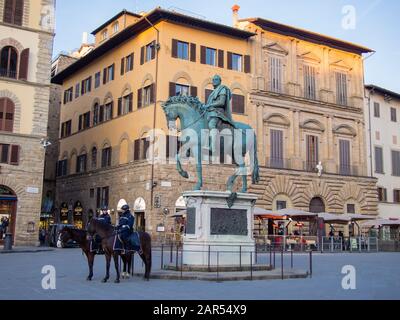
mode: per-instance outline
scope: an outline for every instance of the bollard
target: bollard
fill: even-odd
[[[240,258],[240,269],[242,272],[242,247],[241,245],[239,249],[241,250],[239,250]]]
[[[8,233],[8,234],[5,235],[4,242],[4,250],[6,251],[10,251],[12,250],[13,240],[13,235]]]
[[[274,246],[273,257],[273,269],[277,268],[276,267],[276,251]]]
[[[272,243],[269,247],[270,251],[270,267],[272,267]]]
[[[258,262],[258,254],[257,243],[255,246],[255,264],[259,263]]]
[[[312,251],[310,251],[310,255],[309,259],[310,259],[309,261],[310,265],[310,269],[309,267],[310,271],[310,278],[312,278],[313,269],[312,266]]]
[[[181,281],[183,278],[183,248],[182,246],[181,253]]]
[[[172,265],[173,259],[173,245],[171,242],[170,253],[170,262]]]
[[[176,251],[176,268],[178,271],[179,265],[179,247],[177,244]]]
[[[293,249],[291,252],[291,268],[292,270],[294,265],[293,262]]]
[[[284,253],[284,249],[282,246],[281,257],[281,275],[283,281],[284,279],[284,259],[283,257]]]
[[[161,247],[161,269],[163,269],[163,268],[164,260],[163,262],[164,258],[164,244],[162,244]]]
[[[217,253],[217,282],[219,282],[219,250]]]
[[[208,249],[208,272],[211,272],[211,246],[209,246]]]

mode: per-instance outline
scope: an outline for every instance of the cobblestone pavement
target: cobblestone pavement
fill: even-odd
[[[94,272],[95,276],[92,282],[86,282],[87,270],[86,260],[79,249],[58,249],[50,252],[7,254],[0,255],[0,300],[19,299],[59,300],[72,299],[119,300],[124,299],[147,300],[166,300],[247,299],[265,300],[290,299],[400,299],[400,273],[398,269],[400,262],[400,253],[340,254],[313,254],[313,277],[308,279],[223,282],[164,280],[153,280],[146,282],[138,277],[123,281],[119,284],[113,284],[115,275],[113,263],[111,267],[111,282],[106,284],[101,283],[105,268],[104,256],[96,257]],[[44,276],[41,272],[44,265],[51,265],[55,267],[56,273],[56,290],[43,290],[41,283]],[[346,265],[354,266],[356,271],[356,290],[343,290],[342,285],[342,268]],[[294,259],[295,268],[299,269],[308,270],[309,257],[305,255],[296,255]],[[153,262],[154,270],[160,270],[160,252],[153,252]],[[136,266],[135,273],[143,269],[141,263],[136,257],[135,262]],[[286,256],[284,260],[285,266],[290,266],[290,257]],[[169,253],[166,251],[164,260],[169,260]],[[270,256],[264,256],[266,263]],[[277,257],[277,264],[280,264],[280,257]]]

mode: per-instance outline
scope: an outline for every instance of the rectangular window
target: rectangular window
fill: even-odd
[[[337,72],[335,73],[336,81],[336,96],[337,104],[345,106],[347,105],[347,98],[348,100],[347,94],[348,90],[347,85],[347,75],[343,73]]]
[[[338,172],[342,175],[351,175],[352,173],[351,163],[350,150],[350,141],[346,140],[339,140],[339,144],[340,172]]]
[[[241,55],[229,52],[228,53],[228,69],[230,70],[241,71],[239,72],[243,71],[243,56]]]
[[[394,190],[393,193],[393,202],[396,203],[400,203],[400,190]]]
[[[133,70],[134,62],[134,55],[132,52],[132,54],[126,57],[125,66],[125,73]]]
[[[110,82],[114,80],[115,65],[114,64],[110,66],[107,69],[107,82]]]
[[[189,91],[190,87],[187,85],[175,84],[175,96],[189,96]]]
[[[67,137],[71,135],[71,125],[72,123],[70,119],[69,121],[62,123],[61,128],[61,138],[63,138]]]
[[[206,48],[205,55],[205,64],[213,66],[215,66],[217,65],[217,61],[216,56],[217,52],[216,49],[208,48]]]
[[[392,175],[395,176],[400,176],[400,151],[398,151],[392,150]]]
[[[92,77],[90,77],[82,81],[81,94],[83,95],[91,91],[91,87]]]
[[[282,71],[282,59],[277,57],[270,57],[269,60],[269,73],[270,83],[269,87],[270,91],[278,93],[282,93],[282,85],[283,81],[282,76],[283,72]]]
[[[379,187],[378,190],[378,198],[379,202],[387,202],[387,190],[388,189]]]
[[[238,114],[245,114],[245,98],[243,95],[233,94],[232,95],[232,112]]]
[[[86,172],[87,162],[87,155],[85,154],[77,157],[77,165],[76,172],[78,173],[82,173]]]
[[[96,189],[92,188],[90,190],[90,198],[92,198],[93,200],[94,196],[95,190]]]
[[[101,72],[97,72],[95,75],[95,88],[96,88],[100,87],[101,83]]]
[[[315,67],[305,65],[303,66],[304,74],[304,86],[305,98],[313,100],[317,99],[316,98],[316,74]]]
[[[355,205],[353,204],[347,204],[347,213],[349,214],[353,214],[357,213],[355,211]]]
[[[101,190],[101,204],[102,208],[104,206],[108,207],[109,205],[109,187],[103,187]]]
[[[73,87],[70,88],[64,91],[64,104],[66,104],[72,101],[73,99]]]
[[[177,41],[176,44],[176,57],[180,59],[187,60],[189,60],[189,43],[180,41]]]
[[[77,83],[75,86],[75,98],[78,98],[80,93],[80,83]]]
[[[113,102],[111,102],[107,104],[104,107],[104,115],[103,119],[105,119],[102,121],[107,121],[112,119],[113,117]]]
[[[59,161],[58,160],[57,169],[57,176],[66,176],[67,174],[67,159]]]
[[[7,164],[9,163],[9,153],[10,145],[6,144],[0,144],[0,153],[1,151],[0,158],[0,163]]]
[[[24,11],[24,1],[22,0],[6,0],[4,3],[4,10],[3,21],[6,23],[22,26]]]
[[[285,201],[277,201],[277,210],[282,210],[287,208],[287,202]]]
[[[381,147],[375,147],[375,172],[377,173],[384,174],[384,170],[383,153],[383,148]]]
[[[306,163],[306,171],[311,172],[317,171],[316,170],[316,168],[319,162],[319,140],[317,136],[309,135],[307,135],[307,139],[306,148],[307,148],[306,153],[307,162]]]
[[[93,126],[96,126],[99,122],[99,105],[96,103],[93,109]]]
[[[394,108],[390,108],[391,114],[391,121],[393,122],[397,122],[397,110]]]
[[[374,102],[374,117],[379,118],[380,118],[380,104],[376,102]]]
[[[119,117],[121,115],[129,114],[127,113],[132,112],[133,102],[133,95],[132,93],[119,99],[118,104],[118,113]]]
[[[143,91],[142,95],[143,101],[143,106],[147,106],[153,103],[153,96],[154,92],[153,85],[149,85],[149,86],[144,87],[142,91]]]
[[[111,147],[109,147],[102,150],[102,168],[108,167],[111,166]]]
[[[270,155],[269,166],[272,168],[283,168],[284,166],[283,153],[283,131],[281,130],[277,130],[271,129],[270,134]]]
[[[155,59],[155,50],[156,42],[154,41],[149,44],[145,46],[145,62],[151,61],[151,60]]]

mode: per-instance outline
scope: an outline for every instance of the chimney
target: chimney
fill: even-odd
[[[233,17],[233,26],[236,27],[238,26],[239,15],[238,15],[240,8],[240,7],[241,6],[237,5],[237,4],[232,7]]]
[[[83,32],[82,39],[82,44],[88,44],[88,34],[87,32]]]

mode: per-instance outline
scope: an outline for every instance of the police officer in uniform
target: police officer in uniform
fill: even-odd
[[[124,205],[121,209],[122,213],[119,219],[119,223],[117,227],[118,232],[120,235],[120,237],[124,244],[125,248],[131,249],[130,248],[132,247],[129,242],[129,239],[133,232],[134,221],[135,221],[134,217],[131,213],[130,211],[130,207],[128,205]]]
[[[111,217],[108,212],[108,208],[105,206],[103,206],[101,210],[101,214],[99,215],[98,220],[111,225]]]

